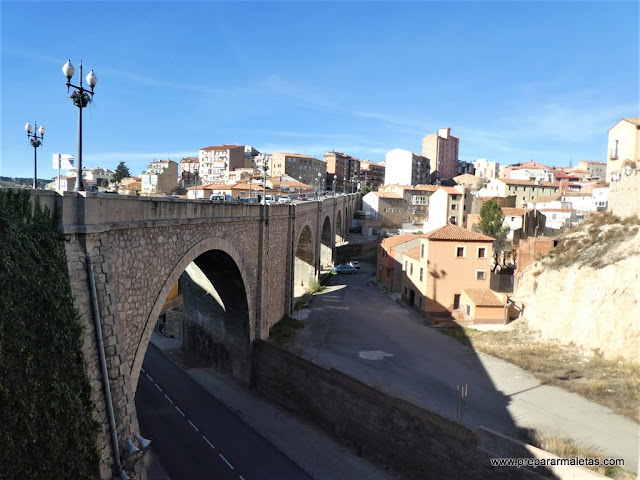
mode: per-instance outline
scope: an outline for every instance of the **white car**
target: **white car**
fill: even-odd
[[[350,264],[352,266],[357,270],[361,269],[360,268],[360,264],[359,261],[351,261]]]
[[[282,196],[278,199],[278,203],[281,204],[287,204],[291,203],[291,198],[287,196]]]

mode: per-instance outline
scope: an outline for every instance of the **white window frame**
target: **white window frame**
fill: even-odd
[[[486,280],[487,278],[487,271],[485,270],[476,270],[476,280]],[[482,274],[482,278],[479,278],[479,274]]]
[[[477,258],[487,258],[487,248],[485,247],[477,247]],[[480,256],[480,250],[483,249],[484,251],[484,255],[482,256]]]
[[[454,248],[456,248],[455,253],[456,253],[455,257],[458,258],[466,258],[466,246],[460,246],[458,245]],[[458,249],[461,248],[462,248],[462,256],[459,256],[458,253]]]

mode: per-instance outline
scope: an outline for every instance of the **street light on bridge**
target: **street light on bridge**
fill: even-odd
[[[42,145],[43,138],[45,131],[43,124],[38,128],[36,121],[33,127],[27,122],[25,129],[27,133],[27,136],[31,144],[34,148],[34,176],[32,189],[37,189],[37,148]],[[34,132],[35,133],[31,133],[32,129],[33,128]],[[38,133],[41,135],[38,138]]]
[[[67,79],[66,85],[69,93],[70,86],[76,89],[70,96],[74,104],[79,108],[78,127],[78,156],[77,177],[74,190],[76,192],[84,191],[82,156],[82,110],[92,101],[94,93],[94,88],[98,81],[98,77],[94,73],[92,69],[85,79],[90,87],[90,91],[82,86],[82,61],[80,61],[80,82],[79,86],[71,84],[71,79],[75,73],[75,69],[69,60],[62,68],[63,73]]]

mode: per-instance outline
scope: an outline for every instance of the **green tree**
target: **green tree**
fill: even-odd
[[[501,208],[495,200],[490,200],[483,205],[480,211],[480,222],[474,225],[473,229],[478,232],[494,238],[492,248],[493,252],[494,264],[493,271],[499,263],[500,254],[508,248],[509,244],[507,236],[510,230],[509,226],[504,224],[504,215]]]
[[[120,162],[115,171],[115,173],[113,177],[113,182],[115,183],[119,183],[123,178],[131,176],[129,169],[126,165],[125,162]]]

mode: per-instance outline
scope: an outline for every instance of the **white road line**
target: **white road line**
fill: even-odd
[[[147,377],[152,383],[153,381],[152,377],[148,374],[146,374]]]
[[[212,449],[215,449],[215,445],[214,447],[213,445],[203,434],[202,437],[206,442]]]
[[[155,385],[160,392],[163,392],[161,388],[162,387],[158,387],[160,386],[156,383]]]
[[[197,431],[199,431],[197,427],[189,420],[188,419],[188,423]]]
[[[244,477],[240,475],[239,478],[241,480],[246,480],[243,478]]]
[[[176,411],[177,409],[179,413],[184,417],[185,417],[185,414],[176,406],[175,405]]]
[[[146,373],[144,369],[144,368],[141,367],[141,371],[144,373]]]
[[[169,398],[171,397],[169,397],[165,394],[166,399],[172,404],[175,403]]]
[[[229,467],[229,468],[233,470],[234,468],[227,460],[222,454],[219,454],[219,455],[222,459]]]

